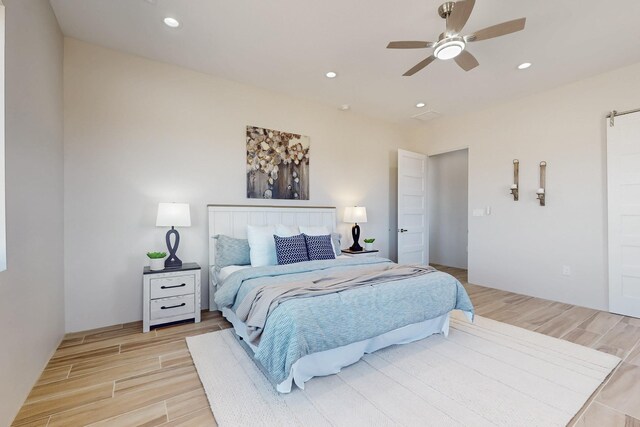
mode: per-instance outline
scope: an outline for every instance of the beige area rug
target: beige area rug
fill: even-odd
[[[390,347],[365,356],[361,361],[343,369],[340,374],[315,378],[306,383],[305,391],[296,388],[289,394],[278,394],[234,337],[232,329],[187,338],[187,343],[217,422],[222,426],[304,426],[341,425],[345,426],[420,425],[441,426],[456,425],[479,426],[559,426],[566,425],[619,362],[619,358],[571,343],[477,316],[474,324],[470,324],[460,316],[452,316],[449,338],[437,335],[409,344]]]

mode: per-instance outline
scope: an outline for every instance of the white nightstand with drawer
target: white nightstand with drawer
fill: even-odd
[[[184,263],[181,268],[166,269],[158,271],[152,271],[146,266],[143,272],[143,332],[149,332],[152,326],[184,320],[193,319],[197,324],[201,320],[201,267],[196,263]]]

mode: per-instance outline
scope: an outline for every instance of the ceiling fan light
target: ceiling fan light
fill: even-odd
[[[437,45],[434,50],[434,54],[437,58],[441,60],[445,60],[452,59],[459,55],[464,50],[465,46],[464,41],[460,40],[443,40],[442,43]]]

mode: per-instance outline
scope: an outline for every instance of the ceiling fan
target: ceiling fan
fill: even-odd
[[[470,35],[462,36],[460,33],[467,22],[474,8],[475,0],[465,0],[456,2],[446,2],[438,8],[439,15],[446,20],[446,31],[441,33],[437,42],[419,41],[391,41],[386,48],[395,49],[407,49],[434,48],[433,54],[420,62],[403,74],[410,77],[427,66],[436,59],[444,60],[453,59],[464,71],[469,71],[479,65],[477,59],[465,49],[468,43],[490,39],[523,30],[525,26],[526,17],[505,22],[482,29]]]

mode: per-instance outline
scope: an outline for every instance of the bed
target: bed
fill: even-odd
[[[416,266],[417,275],[395,280],[378,278],[378,282],[334,292],[287,300],[279,305],[268,315],[257,339],[254,324],[248,320],[244,308],[251,295],[278,287],[323,280],[327,278],[348,276],[354,280],[361,277],[378,277],[379,272],[391,272],[408,269],[381,257],[348,257],[340,256],[335,259],[307,261],[293,264],[253,267],[245,265],[233,265],[216,268],[216,252],[215,236],[221,235],[246,239],[247,227],[251,225],[323,226],[336,232],[336,209],[329,207],[274,207],[209,205],[209,283],[210,310],[218,309],[233,326],[237,336],[256,363],[280,393],[289,393],[294,384],[304,389],[304,383],[314,377],[337,373],[342,368],[358,361],[363,355],[391,345],[411,342],[438,333],[447,335],[449,327],[449,313],[456,308],[464,311],[469,319],[473,320],[473,307],[465,290],[457,280],[448,274]]]

